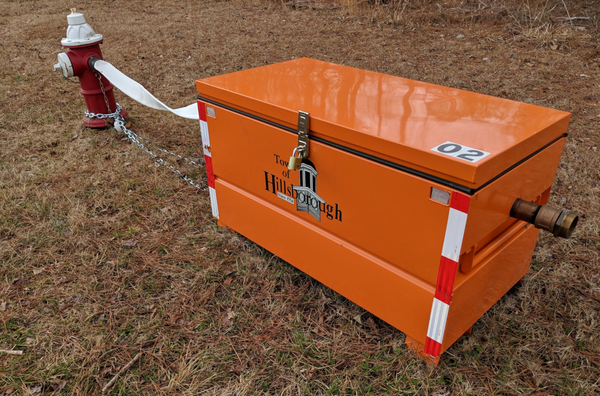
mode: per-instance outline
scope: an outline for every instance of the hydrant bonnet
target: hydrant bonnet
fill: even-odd
[[[65,47],[72,47],[93,44],[103,40],[103,36],[100,34],[96,34],[92,27],[87,23],[83,14],[74,12],[67,16],[69,26],[67,30],[67,37],[61,40],[61,44]]]

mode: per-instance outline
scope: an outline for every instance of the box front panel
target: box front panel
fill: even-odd
[[[433,287],[390,265],[386,262],[339,238],[279,207],[258,198],[218,178],[216,186],[221,214],[221,221],[301,270],[365,309],[424,344],[434,292]]]
[[[433,286],[436,282],[441,252],[449,210],[448,205],[430,199],[432,186],[449,192],[447,188],[314,141],[310,142],[310,155],[298,171],[289,171],[287,165],[293,148],[297,146],[297,135],[218,107],[213,107],[208,118],[213,165],[216,179],[230,184],[254,197],[339,238],[381,259],[398,269]],[[290,241],[298,237],[285,229],[268,230],[274,234],[285,234]],[[220,207],[220,220],[226,224],[229,214]],[[305,243],[305,249],[311,251],[314,247]]]

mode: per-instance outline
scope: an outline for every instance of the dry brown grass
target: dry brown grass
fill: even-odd
[[[0,355],[0,395],[28,393],[94,395],[138,352],[142,359],[118,379],[110,394],[237,395],[264,394],[353,394],[592,395],[600,393],[600,335],[599,214],[600,45],[597,24],[599,1],[566,1],[571,16],[590,17],[570,25],[557,18],[567,16],[561,1],[393,1],[322,9],[282,6],[280,2],[152,1],[39,1],[2,1],[0,11],[0,349],[24,350],[21,356]],[[223,231],[211,220],[207,193],[198,192],[159,167],[115,131],[82,130],[80,118],[85,106],[77,88],[50,71],[64,34],[68,9],[75,4],[105,38],[104,57],[150,89],[169,105],[186,105],[194,99],[194,79],[304,56],[572,111],[570,134],[551,200],[581,214],[581,224],[572,241],[558,241],[542,235],[530,271],[523,281],[476,323],[474,334],[455,343],[436,370],[413,358],[403,346],[404,335],[242,237]],[[189,156],[200,157],[198,124],[146,109],[117,93],[118,99],[132,114],[133,129],[151,142]],[[203,181],[203,170],[180,164],[183,170]]]

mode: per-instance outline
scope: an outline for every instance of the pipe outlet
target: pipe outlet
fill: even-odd
[[[510,216],[534,225],[535,227],[552,233],[555,237],[570,238],[578,222],[578,216],[567,210],[560,210],[547,205],[539,205],[532,202],[516,199],[510,211]]]

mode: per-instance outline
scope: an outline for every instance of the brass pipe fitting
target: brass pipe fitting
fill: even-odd
[[[556,222],[561,226],[557,226],[554,231],[554,235],[559,237],[566,238],[566,239],[570,238],[578,222],[578,216],[564,209]]]
[[[565,238],[570,238],[578,222],[578,216],[566,210],[557,209],[546,205],[542,206],[534,203],[518,199],[514,203],[510,212],[510,216],[527,222],[539,229],[545,230],[554,234],[554,236]]]

